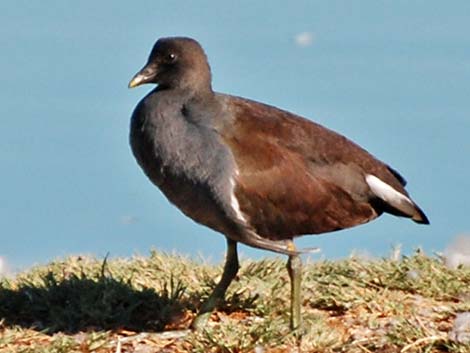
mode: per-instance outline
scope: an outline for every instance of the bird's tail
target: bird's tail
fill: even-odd
[[[380,179],[373,175],[366,175],[366,181],[370,188],[370,189],[375,196],[382,201],[384,211],[397,215],[410,218],[417,223],[424,224],[428,224],[430,223],[427,217],[420,207],[413,202],[410,197],[396,190],[391,186],[384,182]]]

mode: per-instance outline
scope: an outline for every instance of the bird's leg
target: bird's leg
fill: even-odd
[[[235,277],[239,268],[237,249],[237,242],[227,239],[227,252],[222,278],[208,298],[203,303],[196,317],[191,324],[191,328],[195,330],[201,330],[207,322],[212,312],[220,303],[224,298],[227,288]]]
[[[301,326],[301,281],[302,261],[299,255],[290,255],[287,264],[287,268],[291,283],[291,319],[290,324],[292,330],[298,330]],[[292,242],[291,246],[295,251],[295,247]]]

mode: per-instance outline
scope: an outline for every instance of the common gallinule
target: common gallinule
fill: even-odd
[[[168,199],[190,218],[225,235],[228,247],[222,278],[210,296],[203,304],[191,327],[198,328],[203,326],[219,301],[223,300],[226,290],[238,271],[237,243],[289,255],[288,270],[291,280],[291,325],[294,330],[300,326],[301,250],[294,248],[293,239],[297,236],[330,232],[365,223],[384,213],[410,218],[417,223],[429,224],[428,219],[404,189],[406,182],[398,172],[343,136],[304,118],[268,105],[246,99],[214,92],[211,85],[211,72],[206,55],[198,42],[189,37],[160,38],[154,46],[146,64],[130,81],[129,87],[150,83],[159,85],[139,102],[133,113],[131,121],[130,142],[134,156],[145,173],[155,185],[159,187]]]

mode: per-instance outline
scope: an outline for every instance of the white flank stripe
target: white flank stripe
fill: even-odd
[[[235,186],[235,182],[233,178],[231,178],[230,181],[232,189],[231,192],[231,205],[238,219],[244,223],[247,223],[246,219],[241,211],[238,200],[237,199],[234,192]],[[238,171],[235,173],[238,174]]]
[[[375,195],[386,202],[392,205],[397,203],[406,202],[413,206],[413,202],[407,197],[401,193],[397,191],[392,187],[380,179],[373,175],[368,174],[365,179],[370,188]]]

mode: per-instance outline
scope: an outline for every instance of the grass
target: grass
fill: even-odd
[[[89,352],[111,353],[138,352],[289,352],[293,351],[316,352],[470,352],[470,345],[452,341],[449,337],[456,314],[470,311],[470,268],[451,270],[445,267],[439,258],[426,256],[420,252],[397,261],[388,259],[370,260],[351,258],[339,261],[320,261],[304,266],[303,289],[303,321],[305,332],[300,342],[289,330],[289,285],[284,259],[247,260],[242,262],[239,275],[229,289],[226,302],[212,317],[207,329],[200,333],[173,334],[188,327],[203,298],[207,297],[219,278],[221,267],[202,264],[180,256],[153,252],[148,258],[141,257],[107,260],[84,257],[72,257],[34,268],[10,278],[0,279],[0,352]]]

